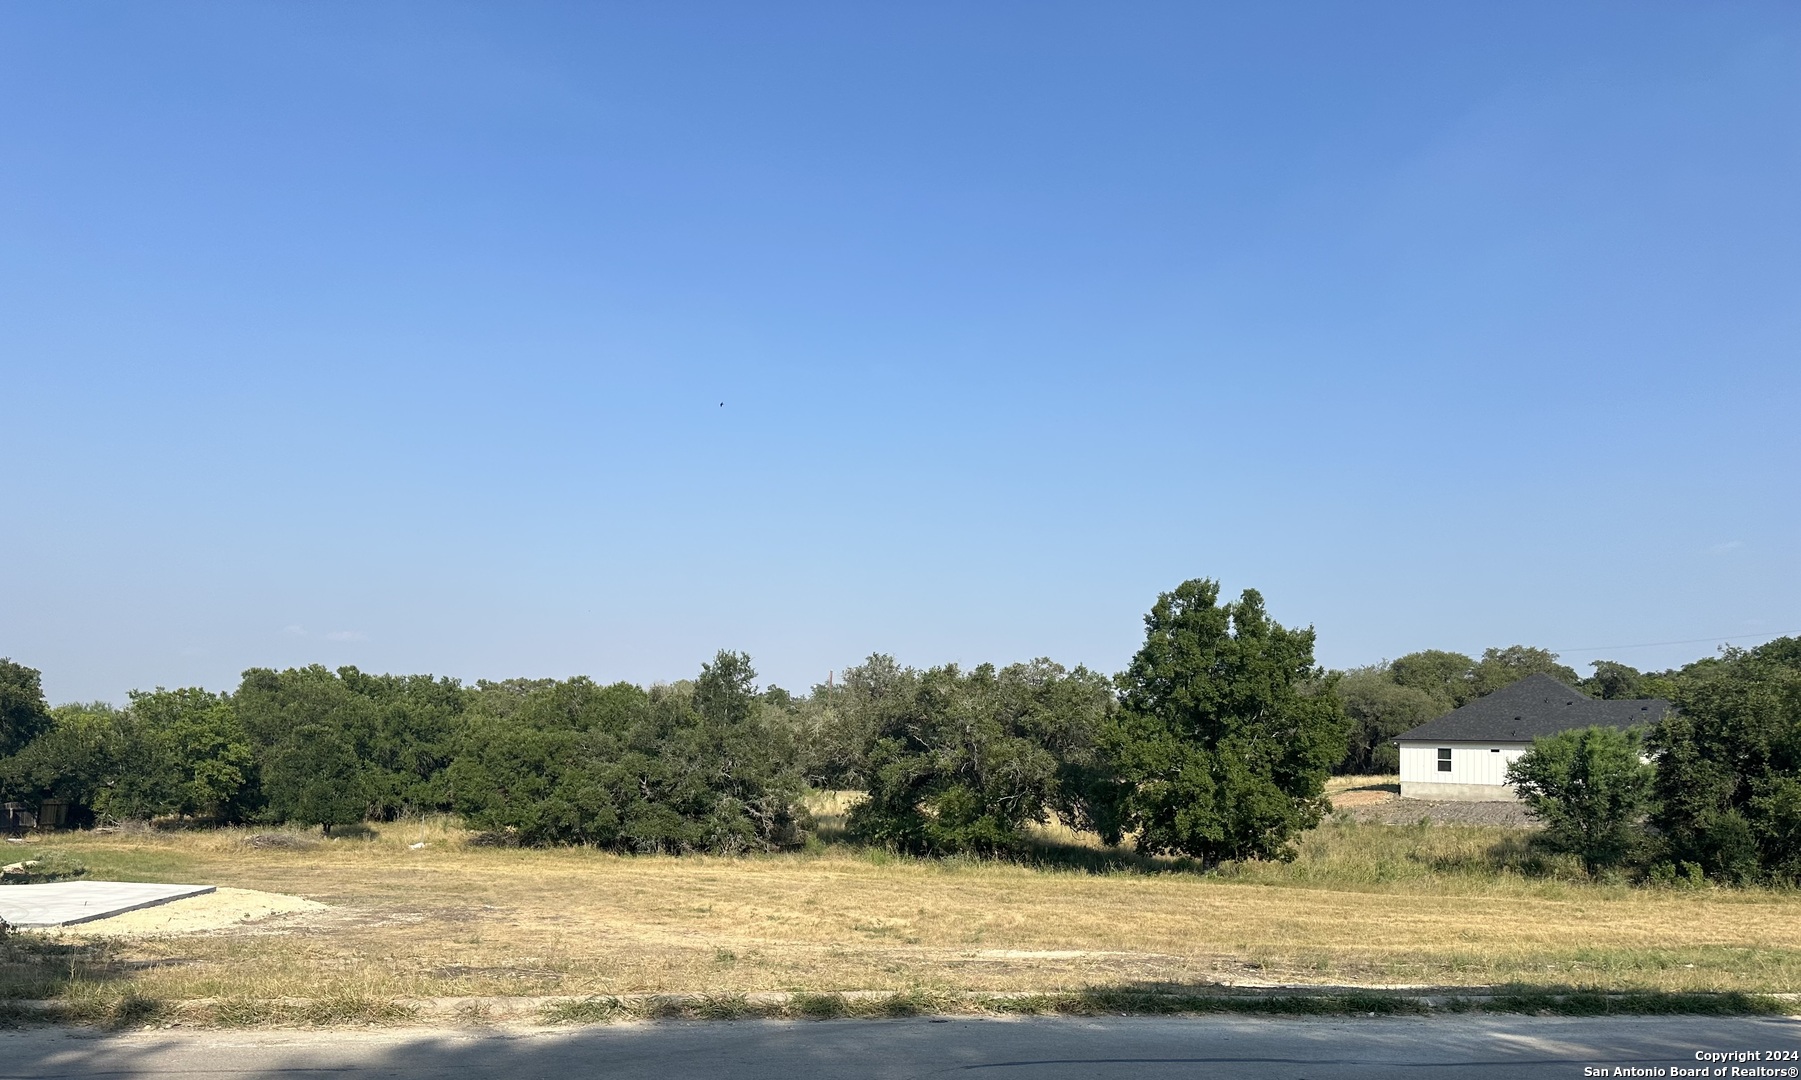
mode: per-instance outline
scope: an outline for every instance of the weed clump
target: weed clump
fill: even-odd
[[[594,996],[583,999],[550,1003],[541,1012],[542,1021],[549,1024],[596,1024],[631,1018],[632,1010],[620,998],[613,996]]]
[[[297,1018],[304,1022],[317,1025],[344,1024],[350,1023],[383,1024],[402,1022],[413,1018],[418,1013],[414,1007],[397,1001],[354,993],[341,993],[309,1001],[298,1010]]]
[[[849,1015],[850,1010],[846,1001],[842,994],[833,993],[817,994],[819,993],[793,995],[790,1000],[790,1008],[794,1015],[801,1018],[819,1020],[841,1018]]]
[[[1739,992],[1697,993],[1643,991],[1618,993],[1595,991],[1560,991],[1523,987],[1509,989],[1481,1003],[1482,1011],[1565,1016],[1635,1016],[1658,1015],[1755,1016],[1787,1015],[1794,1008],[1773,997]]]

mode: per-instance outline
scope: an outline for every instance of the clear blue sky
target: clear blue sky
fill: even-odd
[[[0,20],[0,653],[42,669],[52,699],[119,698],[131,687],[234,684],[243,667],[313,662],[474,678],[586,673],[644,682],[688,676],[720,646],[750,651],[765,679],[799,689],[879,649],[914,664],[1051,657],[1117,671],[1135,647],[1154,594],[1194,575],[1261,589],[1278,620],[1318,627],[1320,660],[1341,667],[1426,648],[1538,643],[1584,665],[1595,647],[1709,639],[1610,654],[1647,668],[1705,655],[1719,638],[1801,631],[1801,6],[1788,3],[1459,4],[1410,4],[6,4]]]

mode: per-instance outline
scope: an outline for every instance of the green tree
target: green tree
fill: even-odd
[[[1466,703],[1475,695],[1473,685],[1476,661],[1464,654],[1440,650],[1425,650],[1398,657],[1389,666],[1390,675],[1395,684],[1427,694],[1436,704],[1440,713],[1449,711]]]
[[[1475,666],[1471,679],[1472,698],[1483,696],[1532,674],[1546,674],[1573,688],[1580,680],[1575,671],[1559,662],[1557,654],[1541,648],[1514,645],[1504,648],[1488,648]]]
[[[296,729],[269,751],[263,766],[263,781],[270,817],[286,822],[320,826],[327,837],[334,827],[361,823],[368,804],[365,772],[352,744],[341,728],[316,722]]]
[[[255,755],[229,696],[194,688],[167,690],[160,688],[150,692],[134,691],[120,729],[119,767],[102,809],[118,817],[148,817],[161,814],[235,819],[239,800],[253,773]]]
[[[372,703],[331,670],[317,665],[278,671],[260,668],[247,669],[233,698],[242,727],[260,753],[287,742],[299,728],[320,725],[336,730],[353,742],[374,727]]]
[[[918,673],[901,668],[891,655],[874,654],[861,664],[847,669],[834,683],[815,685],[807,700],[796,703],[792,721],[804,776],[813,787],[828,789],[867,789],[870,783],[868,755],[877,737],[877,732],[893,721],[897,710],[905,708],[911,702]]]
[[[807,817],[800,807],[803,785],[791,730],[776,720],[782,712],[759,691],[749,655],[722,649],[694,681],[692,706],[697,722],[676,724],[666,754],[673,751],[675,767],[684,775],[705,779],[701,786],[686,786],[692,812],[706,823],[700,848],[715,851],[772,850],[798,843]]]
[[[775,709],[757,692],[748,656],[722,651],[694,682],[644,689],[624,683],[601,687],[586,679],[478,684],[465,720],[461,746],[448,774],[458,809],[476,828],[506,830],[528,844],[583,843],[622,851],[659,852],[774,850],[800,843],[807,819],[800,799],[804,789],[789,728],[771,720]]]
[[[703,664],[700,675],[694,685],[693,704],[700,716],[708,723],[727,728],[737,727],[750,721],[760,703],[755,673],[748,655],[740,652],[720,651],[711,663]]]
[[[1693,663],[1670,679],[1676,708],[1653,732],[1648,742],[1656,758],[1658,809],[1653,819],[1666,839],[1671,859],[1700,866],[1708,876],[1727,881],[1801,881],[1801,639],[1785,637],[1752,650],[1726,649],[1720,657]]]
[[[256,668],[246,670],[232,698],[239,722],[255,751],[263,805],[255,810],[256,816],[268,820],[332,826],[361,822],[368,814],[369,784],[359,747],[367,745],[375,726],[374,704],[326,667],[314,665],[281,671]],[[352,798],[363,799],[353,815],[347,805]],[[314,758],[323,772],[313,775]]]
[[[52,727],[52,718],[41,687],[41,674],[38,670],[19,664],[8,658],[0,658],[0,757],[16,753]]]
[[[131,693],[131,704],[123,711],[103,702],[61,706],[52,711],[52,726],[5,763],[5,778],[9,793],[26,798],[60,798],[104,816],[121,819],[176,814],[234,818],[236,803],[250,778],[254,756],[227,697],[200,689],[158,690]]]
[[[105,797],[119,772],[119,731],[125,715],[107,702],[65,704],[51,710],[52,726],[0,765],[0,783],[8,798],[35,801],[50,798],[62,798],[78,808],[103,808]],[[74,816],[78,819],[84,816],[78,809]]]
[[[453,756],[460,717],[466,706],[467,693],[455,679],[426,676],[367,675],[354,667],[342,667],[336,673],[346,689],[369,704],[350,711],[358,720],[350,728],[359,758],[364,762],[371,818],[390,819],[404,812],[450,808],[446,771]]]
[[[1314,631],[1285,629],[1268,617],[1258,592],[1247,589],[1236,603],[1219,604],[1216,582],[1193,579],[1162,595],[1146,619],[1146,641],[1121,678],[1122,706],[1109,740],[1123,795],[1118,824],[1136,833],[1140,850],[1187,854],[1211,865],[1227,859],[1292,858],[1291,837],[1317,823],[1327,805],[1322,789],[1329,769],[1345,755],[1348,725],[1332,682],[1313,664]]]
[[[446,773],[455,748],[468,695],[455,680],[420,676],[368,675],[351,666],[332,671],[318,665],[281,671],[250,669],[232,699],[242,726],[262,764],[301,727],[332,731],[332,745],[342,743],[359,765],[358,790],[367,802],[358,818],[389,819],[407,810],[448,809],[452,801]]]
[[[1647,693],[1646,677],[1634,667],[1618,662],[1603,660],[1592,662],[1593,674],[1575,685],[1589,695],[1606,700],[1641,698],[1654,695]]]
[[[1643,823],[1652,790],[1653,770],[1643,759],[1640,733],[1605,727],[1592,727],[1535,739],[1531,748],[1508,767],[1507,776],[1529,808],[1530,814],[1545,825],[1545,839],[1552,848],[1577,854],[1590,874],[1624,861],[1640,848],[1644,838]]]
[[[1344,672],[1337,683],[1336,691],[1351,722],[1347,754],[1336,771],[1352,775],[1393,774],[1399,770],[1398,750],[1391,741],[1398,735],[1447,711],[1443,702],[1422,689],[1396,684],[1387,665],[1377,665]]]
[[[1073,825],[1081,826],[1088,811],[1087,791],[1096,778],[1098,738],[1115,702],[1107,678],[1079,667],[1072,671],[1045,659],[999,668],[985,664],[965,672],[954,664],[919,672],[895,669],[887,657],[872,657],[847,683],[866,694],[881,686],[879,703],[868,711],[875,723],[866,759],[869,799],[853,808],[846,822],[851,833],[864,841],[921,853],[1004,852],[1022,846],[1026,824],[1047,822],[1054,811]]]
[[[613,847],[618,835],[618,815],[602,792],[580,781],[588,734],[599,724],[624,730],[631,714],[648,704],[642,689],[622,683],[603,689],[584,677],[566,681],[522,679],[477,683],[471,708],[465,714],[461,745],[449,771],[456,807],[476,829],[511,830],[526,844],[590,843]]]

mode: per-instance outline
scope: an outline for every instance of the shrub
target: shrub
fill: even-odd
[[[480,684],[449,779],[457,808],[475,828],[507,831],[526,844],[583,843],[623,851],[732,853],[797,846],[803,841],[806,816],[799,803],[803,788],[786,729],[770,722],[757,693],[748,656],[722,651],[694,682],[644,689],[625,683],[602,687],[585,678]]]
[[[1640,734],[1606,727],[1592,727],[1535,739],[1530,750],[1508,767],[1508,777],[1535,818],[1545,824],[1545,842],[1554,849],[1576,854],[1591,875],[1606,867],[1621,864],[1640,848],[1644,837],[1642,825],[1651,793],[1654,771],[1643,760]]]
[[[1026,823],[1048,821],[1053,810],[1074,824],[1086,819],[1085,791],[1095,772],[1097,740],[1114,703],[1108,679],[1079,667],[1071,671],[1045,659],[998,669],[986,664],[966,672],[952,664],[922,672],[894,669],[886,657],[872,657],[867,667],[885,672],[881,697],[864,711],[874,719],[865,767],[870,797],[851,811],[846,828],[861,840],[917,853],[1002,852],[1021,846]],[[851,686],[873,687],[875,681],[852,674]]]
[[[1698,864],[1709,877],[1733,882],[1801,880],[1801,638],[1782,638],[1750,651],[1728,650],[1722,657],[1692,665],[1675,680],[1675,711],[1660,724],[1648,741],[1656,757],[1659,806],[1653,820],[1664,833],[1672,861]]]

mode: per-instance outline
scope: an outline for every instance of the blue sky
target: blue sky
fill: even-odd
[[[434,4],[7,4],[0,16],[0,653],[42,669],[52,699],[113,698],[150,685],[230,687],[243,667],[319,662],[473,678],[582,673],[644,682],[688,676],[719,647],[749,650],[765,679],[798,689],[879,649],[914,664],[1048,657],[1117,671],[1155,594],[1195,575],[1261,589],[1278,620],[1317,626],[1321,661],[1341,667],[1421,649],[1530,643],[1654,668],[1801,627],[1801,436],[1801,9],[1789,4]]]

